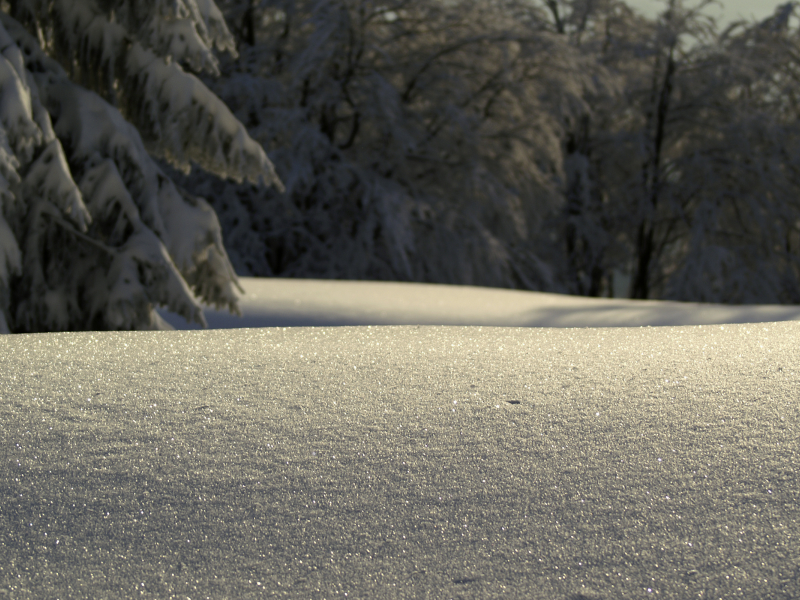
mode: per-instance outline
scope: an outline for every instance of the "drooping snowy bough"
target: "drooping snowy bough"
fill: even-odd
[[[189,71],[219,73],[214,49],[235,53],[234,41],[214,0],[18,0],[0,4],[0,297],[0,332],[105,329],[148,329],[166,327],[154,310],[160,304],[190,320],[205,324],[200,301],[237,312],[237,278],[224,249],[216,215],[206,201],[179,189],[152,157],[162,159],[187,173],[194,164],[220,177],[282,187],[267,156],[220,99]]]

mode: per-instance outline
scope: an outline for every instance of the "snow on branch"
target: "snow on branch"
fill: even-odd
[[[0,25],[0,98],[0,121],[5,129],[8,140],[15,153],[25,164],[31,159],[35,147],[42,142],[42,131],[33,119],[33,112],[31,92],[26,80],[25,69],[20,51],[7,31]]]
[[[213,0],[127,0],[119,3],[114,15],[118,21],[124,24],[129,31],[136,32],[145,29],[164,32],[168,30],[160,28],[159,23],[182,22],[193,29],[194,33],[184,31],[184,35],[193,37],[210,52],[213,47],[236,56],[235,42],[228,28],[223,15]],[[181,54],[172,54],[176,60],[182,60]]]
[[[172,57],[175,61],[186,64],[193,70],[197,72],[206,71],[215,76],[219,76],[218,61],[213,52],[202,40],[193,22],[188,19],[177,19],[168,21],[155,21],[148,33],[148,43],[159,55]]]
[[[180,191],[170,179],[159,172],[159,201],[166,230],[165,243],[182,275],[198,296],[218,309],[225,308],[239,315],[237,290],[243,292],[223,245],[221,228],[215,212],[205,200]],[[193,236],[185,235],[186,230],[193,232]]]
[[[159,237],[140,220],[138,208],[132,199],[113,160],[94,157],[81,180],[81,188],[96,221],[104,225],[105,243],[116,248],[115,257],[110,269],[107,299],[102,292],[93,294],[93,302],[104,308],[107,321],[113,329],[121,328],[128,317],[141,313],[140,305],[148,303],[161,304],[190,321],[204,323],[201,309],[195,297],[179,273],[168,251]],[[144,273],[144,278],[129,274]]]
[[[262,147],[256,144],[217,97],[177,63],[214,72],[217,65],[211,47],[234,52],[232,37],[213,1],[180,0],[156,2],[120,1],[24,0],[12,4],[12,13],[24,20],[25,28],[10,15],[0,11],[0,332],[90,329],[144,329],[169,327],[154,310],[158,305],[206,326],[199,300],[238,312],[238,282],[223,245],[219,224],[209,204],[178,189],[147,150],[187,169],[192,162],[232,179],[281,185]],[[144,120],[144,137],[125,117]]]
[[[188,66],[196,72],[206,71],[215,76],[219,76],[218,61],[213,52],[214,47],[221,51],[228,51],[233,57],[237,55],[234,40],[221,13],[212,0],[189,0],[181,2],[130,2],[126,4],[137,4],[140,8],[149,9],[148,18],[142,37],[156,53]]]
[[[84,164],[95,157],[111,158],[119,171],[125,186],[135,201],[145,223],[157,233],[163,233],[163,226],[158,209],[156,167],[146,150],[138,132],[116,109],[97,95],[67,80],[53,81],[51,77],[37,77],[44,103],[53,117],[55,131],[69,149],[72,161],[77,164]]]
[[[11,189],[12,186],[17,184],[21,181],[18,172],[20,165],[19,161],[11,149],[5,129],[0,126],[0,213],[9,210],[15,199]]]
[[[59,208],[62,213],[82,231],[86,231],[91,219],[80,192],[72,178],[68,164],[59,140],[55,139],[48,143],[27,170],[22,187],[22,196],[30,198],[34,197],[49,201],[55,206]]]
[[[236,277],[227,260],[216,216],[205,210],[186,205],[174,185],[161,171],[147,153],[137,130],[125,120],[117,110],[95,94],[69,82],[49,83],[43,78],[42,89],[55,120],[55,131],[68,144],[74,162],[84,164],[81,186],[88,198],[94,215],[108,213],[110,201],[117,203],[133,229],[137,232],[141,227],[138,222],[140,214],[145,225],[157,234],[168,249],[182,275],[204,301],[236,311]],[[102,197],[110,199],[99,201],[96,194],[88,195],[84,182],[97,176],[97,164],[106,160],[113,168],[114,178],[113,193],[105,192]],[[125,231],[125,225],[117,222],[109,225],[111,241],[116,240],[120,231]],[[111,185],[105,174],[103,190]]]
[[[156,1],[132,0],[100,3],[92,0],[56,0],[50,5],[40,4],[34,12],[36,20],[44,21],[51,10],[60,22],[54,26],[60,43],[72,54],[84,54],[84,58],[93,53],[107,60],[117,56],[116,46],[121,37],[138,40],[164,57],[189,66],[193,69],[218,74],[218,62],[213,52],[213,48],[236,55],[235,43],[221,13],[212,0]],[[98,37],[103,39],[103,45],[98,44]]]
[[[158,153],[181,170],[189,172],[192,160],[205,170],[223,178],[229,178],[239,182],[246,180],[256,184],[260,182],[282,189],[282,185],[262,146],[250,138],[244,127],[233,115],[226,105],[195,76],[184,71],[176,64],[165,61],[135,42],[128,51],[126,67],[127,74],[122,85],[128,93],[120,104],[124,112],[138,125],[144,137]]]
[[[141,131],[150,151],[184,171],[189,170],[193,163],[221,177],[283,187],[261,145],[251,139],[244,127],[227,108],[199,79],[182,68],[181,63],[197,70],[217,71],[217,62],[211,49],[212,45],[235,54],[234,42],[218,8],[211,0],[172,2],[108,2],[115,10],[102,11],[98,2],[79,0],[56,0],[51,4],[38,4],[34,15],[41,22],[48,21],[53,32],[54,48],[60,61],[80,82],[118,106],[125,116]],[[12,20],[3,15],[4,22]],[[24,36],[15,32],[17,39]]]
[[[109,275],[116,276],[116,281],[109,294],[108,309],[112,327],[117,321],[124,326],[132,306],[136,312],[141,312],[146,306],[149,312],[153,304],[166,306],[189,321],[193,321],[207,327],[201,308],[173,263],[165,246],[151,230],[143,227],[129,237],[111,267]]]

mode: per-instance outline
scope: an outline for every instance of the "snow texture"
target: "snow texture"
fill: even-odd
[[[0,597],[185,597],[516,598],[528,600],[591,600],[710,597],[738,599],[800,597],[798,538],[800,530],[798,367],[800,323],[684,327],[581,329],[446,327],[269,328],[228,331],[66,333],[0,336]]]

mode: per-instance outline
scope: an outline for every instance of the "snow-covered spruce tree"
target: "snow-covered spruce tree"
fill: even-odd
[[[192,176],[191,188],[214,199],[233,261],[242,274],[408,280],[551,289],[555,284],[546,251],[550,239],[542,233],[542,223],[560,201],[558,182],[562,167],[559,137],[567,114],[585,109],[584,91],[596,83],[565,40],[543,29],[544,14],[527,2],[472,0],[445,2],[422,0],[272,0],[257,2],[232,0],[220,3],[234,32],[240,36],[241,58],[210,85],[269,150],[287,186],[283,195]]]
[[[214,49],[235,54],[234,41],[213,0],[14,0],[0,4],[0,283],[0,332],[105,329],[141,329],[165,327],[153,308],[160,304],[194,322],[205,323],[198,300],[237,311],[236,277],[224,250],[217,218],[208,203],[178,188],[151,157],[159,158],[188,173],[194,164],[220,177],[281,186],[262,147],[253,141],[225,105],[190,71],[219,73]]]

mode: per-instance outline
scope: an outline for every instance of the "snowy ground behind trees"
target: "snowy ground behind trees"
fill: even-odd
[[[244,291],[240,301],[241,317],[205,306],[206,321],[211,329],[258,327],[372,325],[469,325],[527,327],[620,327],[751,323],[800,320],[800,307],[781,305],[730,305],[593,298],[505,289],[437,284],[262,278],[239,278]],[[162,310],[161,315],[175,329],[198,329],[197,325],[188,323],[181,317]]]

